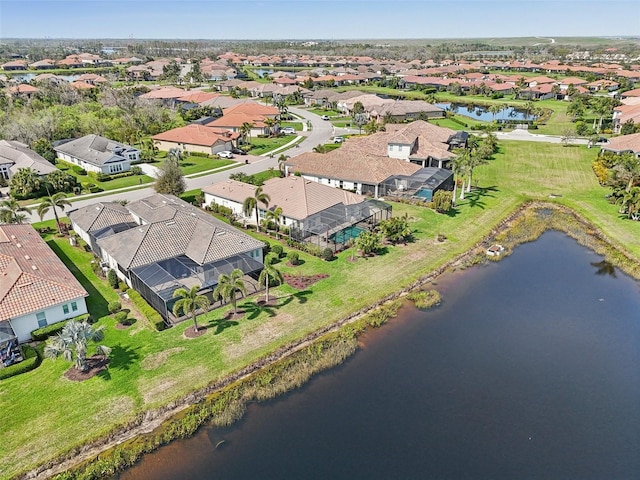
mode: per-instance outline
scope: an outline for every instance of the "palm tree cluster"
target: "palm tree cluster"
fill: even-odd
[[[464,200],[465,194],[471,191],[472,178],[474,169],[479,166],[487,163],[495,152],[497,147],[497,138],[492,132],[488,132],[479,142],[476,138],[470,138],[466,148],[459,148],[454,150],[455,156],[451,161],[452,170],[454,174],[454,186],[453,201],[455,204],[458,181],[461,180],[460,194],[459,199]]]
[[[103,326],[95,328],[86,321],[80,322],[71,319],[64,327],[60,333],[51,340],[44,350],[44,355],[48,358],[55,358],[62,356],[65,360],[70,361],[75,360],[75,366],[78,370],[85,371],[88,369],[87,355],[87,346],[88,342],[99,342],[104,338]],[[105,356],[112,352],[110,348],[99,344],[96,348],[96,354]]]
[[[236,268],[229,274],[221,274],[218,279],[218,283],[213,292],[213,296],[215,300],[227,301],[231,303],[233,307],[233,314],[237,315],[237,294],[239,293],[243,296],[245,296],[247,292],[243,279],[242,281],[243,274],[242,270]]]

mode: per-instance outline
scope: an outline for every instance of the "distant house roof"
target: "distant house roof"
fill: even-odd
[[[288,176],[283,178],[273,178],[265,182],[262,191],[270,197],[269,206],[270,210],[280,207],[284,216],[301,221],[336,204],[350,205],[360,203],[366,200],[366,197],[344,190],[335,188],[295,176]],[[255,195],[256,186],[232,180],[228,180],[203,187],[203,192],[239,203],[243,203],[245,199]]]
[[[194,92],[189,92],[182,96],[178,97],[178,101],[185,102],[200,104],[206,101],[211,100],[220,96],[220,94],[211,92],[193,91]]]
[[[139,96],[139,98],[146,99],[158,99],[162,100],[169,99],[177,99],[186,95],[188,92],[182,89],[174,87],[163,87],[146,93]]]
[[[31,225],[13,225],[0,225],[0,321],[43,310],[50,307],[87,296],[87,292],[40,236]]]
[[[640,133],[634,133],[636,134],[625,135],[611,138],[608,144],[602,146],[601,149],[605,151],[610,151],[618,153],[625,152],[632,152],[636,154],[640,154]]]
[[[223,110],[223,115],[235,114],[239,113],[252,116],[274,116],[279,114],[279,110],[277,107],[273,107],[259,104],[255,102],[244,103],[235,105],[227,108]]]
[[[19,85],[10,87],[6,90],[10,93],[15,94],[30,94],[35,93],[41,91],[38,88],[28,84],[19,84]]]
[[[0,164],[8,164],[12,175],[22,168],[31,168],[40,174],[45,175],[57,170],[55,166],[24,144],[20,142],[14,141],[0,140]]]
[[[107,163],[112,163],[121,161],[127,159],[123,155],[129,153],[139,151],[130,146],[100,136],[91,134],[54,147],[55,151],[73,156],[82,160],[92,165],[101,166]]]
[[[172,195],[156,194],[138,201],[130,203],[125,206],[133,218],[140,218],[143,223],[98,239],[99,246],[118,262],[121,267],[130,269],[185,255],[200,265],[211,263],[261,248],[263,243]],[[104,208],[104,204],[85,207],[69,213],[69,218],[75,223],[76,219],[84,224],[97,221],[92,214],[91,209]],[[129,221],[127,215],[116,208],[113,220],[121,224]]]
[[[153,136],[153,140],[205,146],[210,147],[220,142],[228,142],[234,139],[238,138],[239,134],[224,130],[209,127],[197,124],[191,124],[186,126],[173,129]]]

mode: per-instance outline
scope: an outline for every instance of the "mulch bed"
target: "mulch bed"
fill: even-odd
[[[198,326],[198,330],[197,331],[195,330],[193,325],[184,330],[184,336],[187,338],[196,338],[201,336],[205,334],[207,330],[207,326]]]
[[[327,274],[317,274],[309,276],[296,276],[288,274],[283,274],[284,279],[287,284],[294,288],[299,289],[305,289],[322,279],[329,277]]]
[[[124,330],[130,327],[132,325],[124,325],[120,323],[116,323],[115,326],[116,329],[120,330]]]
[[[107,369],[109,361],[108,357],[95,355],[87,359],[88,370],[84,371],[78,370],[75,366],[65,372],[64,376],[71,381],[83,381],[93,377],[102,371]]]

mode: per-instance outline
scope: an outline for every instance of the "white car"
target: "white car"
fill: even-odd
[[[231,159],[234,158],[234,157],[231,151],[221,151],[216,154],[221,158]]]
[[[296,134],[296,132],[294,128],[292,127],[286,127],[282,129],[281,132],[286,135],[291,135]]]
[[[345,138],[340,136],[335,136],[337,137],[334,137],[333,141],[335,144],[339,144],[344,142],[345,140]]]
[[[322,115],[321,118],[323,120],[330,120],[330,117],[327,115]]]

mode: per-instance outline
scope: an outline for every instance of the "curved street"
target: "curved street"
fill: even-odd
[[[228,179],[230,174],[241,172],[249,175],[264,171],[272,167],[278,168],[278,157],[282,154],[293,156],[312,151],[316,145],[329,143],[332,137],[348,134],[357,133],[355,129],[335,128],[330,121],[322,120],[320,116],[301,108],[290,107],[289,111],[303,119],[304,131],[298,135],[305,138],[295,146],[295,140],[284,146],[273,151],[273,157],[268,153],[261,156],[253,156],[249,155],[245,157],[248,163],[239,163],[236,167],[219,172],[213,172],[195,177],[185,177],[187,185],[187,190],[200,189],[208,185]],[[107,193],[69,197],[74,209],[93,204],[99,201],[106,202],[125,200],[131,202],[136,201],[151,195],[156,192],[150,184],[144,187],[132,187]],[[562,143],[562,138],[548,135],[533,134],[525,130],[514,130],[510,132],[496,132],[498,140],[515,140],[554,143]],[[30,216],[31,223],[40,221],[34,206],[34,211]],[[589,140],[583,139],[572,139],[571,144],[587,144]],[[49,220],[55,218],[51,209],[42,219]],[[311,130],[307,130],[306,121],[311,122]]]

